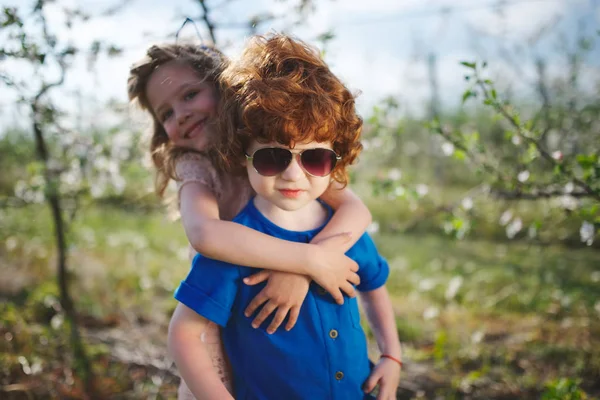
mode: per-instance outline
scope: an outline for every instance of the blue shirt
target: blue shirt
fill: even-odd
[[[250,325],[254,316],[249,318],[244,315],[245,308],[265,284],[249,286],[242,283],[243,278],[257,272],[255,268],[239,266],[197,255],[194,259],[190,273],[174,293],[176,299],[206,318],[222,326],[222,338],[233,369],[235,398],[247,400],[302,399],[337,399],[342,400],[361,399],[365,396],[361,388],[370,373],[366,339],[360,324],[359,311],[356,298],[345,297],[344,305],[338,305],[329,294],[313,282],[303,304],[295,327],[290,331],[280,328],[273,334],[268,334],[266,330],[272,318],[268,318],[257,330]],[[382,286],[387,279],[389,272],[388,264],[378,253],[371,238],[365,233],[346,254],[358,263],[361,282],[356,288],[360,291],[370,291]],[[272,223],[258,211],[252,199],[233,221],[278,238],[298,242],[309,242],[322,228],[301,232],[286,230]],[[330,220],[332,212],[328,207]]]

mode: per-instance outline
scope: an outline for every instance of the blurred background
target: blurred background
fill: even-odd
[[[189,269],[187,242],[179,220],[153,192],[153,173],[147,154],[147,119],[126,101],[127,70],[155,42],[173,41],[186,17],[196,22],[181,29],[180,38],[213,42],[234,59],[252,33],[289,32],[319,48],[332,69],[358,96],[358,108],[364,119],[364,152],[352,170],[352,187],[370,207],[374,220],[369,230],[393,269],[389,281],[405,362],[398,399],[591,399],[600,396],[600,50],[600,3],[596,0],[431,0],[427,1],[359,0],[175,0],[168,2],[153,0],[0,0],[0,399],[174,399],[178,380],[165,349],[166,328],[175,303],[171,293]]]

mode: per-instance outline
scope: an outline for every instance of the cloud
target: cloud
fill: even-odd
[[[471,24],[480,31],[492,36],[506,36],[512,38],[521,38],[528,37],[534,34],[541,28],[565,15],[570,5],[566,1],[554,0],[539,1],[531,0],[533,1],[511,4],[502,8],[493,7],[473,11],[468,13],[465,18]]]
[[[437,67],[440,93],[443,101],[455,102],[465,88],[463,77],[465,71],[458,62],[486,57],[499,76],[515,76],[495,52],[501,34],[516,42],[521,42],[558,16],[566,18],[577,9],[600,22],[600,9],[589,0],[538,0],[508,1],[501,18],[491,5],[496,3],[491,0],[386,0],[340,0],[317,2],[317,11],[309,16],[306,26],[292,28],[291,33],[317,46],[316,36],[332,28],[337,37],[327,44],[326,57],[335,73],[340,75],[350,88],[363,92],[358,101],[362,110],[367,110],[385,96],[397,95],[408,108],[418,109],[429,101],[430,93],[427,65],[427,54],[437,54]],[[109,59],[101,57],[94,72],[87,71],[85,61],[80,61],[68,76],[68,90],[82,89],[87,99],[97,95],[98,104],[111,97],[127,102],[125,87],[129,66],[143,55],[145,50],[151,43],[168,40],[167,35],[174,32],[183,20],[182,15],[199,16],[199,6],[188,0],[162,1],[158,0],[131,3],[113,17],[93,19],[86,23],[75,26],[72,33],[58,32],[61,36],[86,49],[95,39],[103,39],[123,47],[125,51],[120,57]],[[290,15],[291,3],[274,0],[259,0],[248,2],[239,0],[229,3],[215,11],[214,18],[219,23],[243,22],[251,15],[262,11]],[[225,53],[235,57],[240,51],[248,34],[247,30],[231,26],[217,31],[219,42],[226,45]],[[261,27],[260,33],[289,26],[289,22],[276,21]],[[57,21],[61,18],[59,6],[50,4],[49,18]],[[523,77],[536,76],[529,60],[524,60]],[[105,7],[113,2],[90,2],[84,7]],[[0,92],[0,100],[6,113],[10,100]],[[75,0],[61,0],[60,4],[75,5],[83,3]],[[465,27],[465,22],[486,35],[478,35]],[[598,70],[586,70],[586,76],[597,76]],[[186,28],[186,35],[195,35],[194,29]],[[443,9],[456,9],[455,13],[442,13]],[[206,35],[204,24],[198,23],[202,33]],[[8,3],[19,5],[17,0],[4,0]]]

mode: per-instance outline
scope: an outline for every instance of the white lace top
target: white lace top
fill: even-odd
[[[226,173],[218,172],[211,161],[208,156],[198,153],[190,152],[183,155],[177,160],[176,167],[176,174],[179,179],[177,182],[178,196],[185,185],[193,182],[203,184],[213,192],[218,203],[220,216],[221,220],[232,220],[242,209],[254,194],[254,193],[246,177],[236,177]]]

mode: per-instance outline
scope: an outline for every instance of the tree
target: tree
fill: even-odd
[[[531,105],[521,101],[519,105],[508,94],[504,94],[489,77],[487,63],[465,61],[461,63],[467,70],[465,77],[468,87],[462,96],[463,104],[480,98],[482,105],[469,115],[467,111],[457,118],[447,115],[438,115],[424,123],[437,140],[439,151],[427,155],[437,163],[443,156],[451,156],[445,163],[447,171],[456,167],[456,161],[467,166],[451,177],[457,183],[458,176],[472,186],[465,194],[449,203],[433,206],[419,192],[419,186],[384,175],[375,177],[373,187],[376,193],[417,200],[428,209],[411,218],[401,229],[410,231],[426,220],[441,213],[446,215],[443,227],[445,231],[461,238],[472,229],[474,222],[473,200],[476,196],[486,194],[497,202],[508,203],[535,201],[548,203],[557,211],[562,210],[572,229],[576,229],[581,242],[591,246],[600,229],[600,132],[594,118],[600,110],[599,98],[600,80],[589,82],[584,88],[580,79],[583,62],[596,44],[594,38],[580,36],[575,49],[565,51],[567,69],[564,75],[550,80],[546,73],[546,61],[538,56],[535,64],[538,75],[534,87],[539,100]],[[373,140],[391,143],[390,157],[380,165],[392,172],[399,169],[400,161],[394,155],[401,151],[406,122],[397,122],[398,103],[388,99],[375,109],[367,134]],[[519,235],[535,238],[540,230],[553,231],[559,224],[555,212],[545,220],[538,218],[527,222],[509,208],[499,218],[499,224],[504,226],[509,239]],[[483,115],[486,127],[480,127],[476,119]],[[523,79],[510,85],[528,85]]]
[[[35,150],[38,161],[28,166],[29,184],[23,182],[15,189],[25,202],[45,201],[51,211],[57,257],[56,270],[60,299],[60,305],[70,329],[70,341],[73,351],[73,368],[84,384],[84,390],[91,399],[97,397],[91,365],[79,332],[76,308],[69,289],[70,283],[68,267],[68,232],[69,218],[75,215],[78,199],[90,189],[85,174],[84,162],[89,162],[100,152],[89,138],[80,137],[74,129],[63,126],[66,114],[52,93],[60,91],[71,66],[77,57],[85,56],[92,60],[103,52],[113,55],[120,51],[116,47],[95,41],[91,49],[84,51],[75,47],[55,34],[46,17],[51,1],[37,0],[29,10],[25,7],[3,7],[0,19],[0,32],[4,37],[3,45],[0,49],[0,60],[9,60],[31,74],[27,76],[18,76],[0,72],[0,80],[18,97],[18,103],[28,115],[30,128],[34,138]],[[79,9],[64,8],[64,23],[67,30],[77,21],[86,21],[91,17]],[[31,197],[31,193],[39,193]]]

